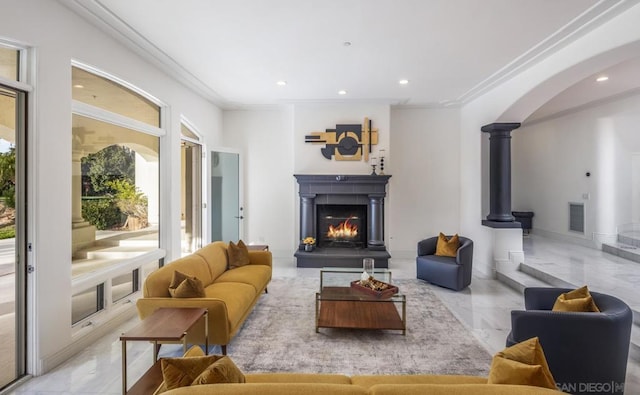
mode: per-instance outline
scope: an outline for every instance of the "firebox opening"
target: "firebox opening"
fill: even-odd
[[[367,244],[367,205],[317,205],[317,238],[319,247],[358,248],[365,248]]]

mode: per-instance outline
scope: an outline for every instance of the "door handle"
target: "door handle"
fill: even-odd
[[[241,219],[245,218],[242,216],[235,216],[235,218]]]

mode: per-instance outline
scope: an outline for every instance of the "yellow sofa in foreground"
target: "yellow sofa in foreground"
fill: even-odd
[[[262,294],[266,293],[272,274],[272,257],[270,251],[249,251],[250,264],[228,270],[227,244],[223,242],[214,242],[189,255],[172,262],[148,275],[143,284],[143,297],[137,301],[138,315],[142,320],[161,307],[200,307],[208,309],[209,344],[218,344],[222,346],[222,352],[226,355],[226,347],[239,330]],[[197,278],[204,284],[205,298],[173,298],[168,291],[175,271]],[[204,325],[200,325],[188,333],[187,342],[194,344],[204,344]]]
[[[245,374],[246,383],[240,384],[213,384],[184,387],[162,392],[163,395],[207,395],[211,394],[238,395],[260,394],[265,395],[291,395],[296,394],[313,395],[317,394],[356,395],[507,395],[529,395],[562,394],[558,391],[538,387],[519,385],[493,384],[487,384],[487,378],[481,377],[457,375],[397,375],[349,376],[334,374],[271,373]]]
[[[420,395],[426,394],[443,395],[531,395],[538,394],[543,395],[562,394],[562,392],[551,389],[525,385],[488,384],[488,378],[464,375],[438,375],[418,374],[396,375],[358,375],[350,376],[339,374],[287,373],[244,373],[244,383],[229,384],[223,383],[185,386],[168,390],[164,381],[160,382],[153,395],[217,395],[292,395],[296,394],[311,395]],[[183,357],[201,357],[205,354],[200,347],[191,347]],[[231,369],[223,372],[231,380],[238,377]],[[175,371],[168,371],[169,376],[174,383],[177,376]],[[187,370],[186,375],[198,375],[192,370]],[[169,365],[175,366],[175,362]],[[160,376],[161,381],[164,373]]]

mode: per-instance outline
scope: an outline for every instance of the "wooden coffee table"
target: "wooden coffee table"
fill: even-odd
[[[182,342],[184,352],[186,352],[186,334],[200,319],[204,319],[205,325],[205,353],[208,353],[208,310],[204,308],[160,308],[155,311],[136,326],[119,337],[122,343],[122,393],[127,395],[140,394],[150,394],[162,383],[162,374],[160,370],[160,363],[157,359],[159,348],[158,342]],[[131,389],[127,391],[127,354],[126,345],[127,341],[150,341],[154,342],[153,365]]]
[[[341,328],[391,330],[399,330],[406,336],[406,296],[402,294],[396,294],[387,298],[380,298],[350,288],[350,282],[359,279],[363,269],[353,268],[332,268],[321,268],[320,292],[316,293],[316,332],[319,332],[319,328]],[[391,272],[387,269],[377,269],[374,273],[374,278],[391,284]]]

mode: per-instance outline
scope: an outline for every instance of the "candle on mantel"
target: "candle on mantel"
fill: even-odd
[[[372,165],[376,165],[377,163],[377,158],[375,157],[371,157],[370,160],[370,164]]]

